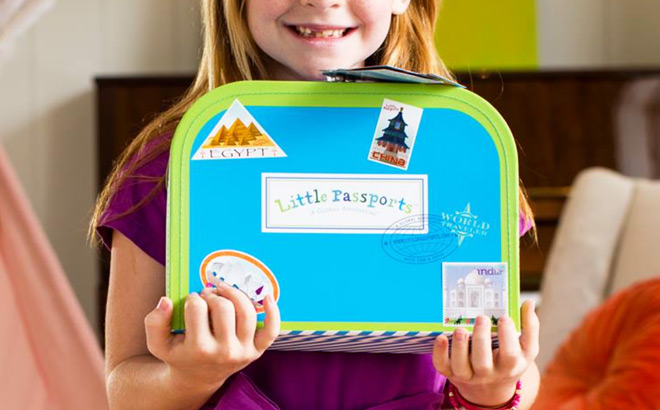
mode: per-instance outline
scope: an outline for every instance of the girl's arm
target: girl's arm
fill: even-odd
[[[538,393],[540,381],[540,375],[539,370],[535,362],[533,362],[524,374],[521,379],[522,384],[521,401],[518,407],[519,410],[525,410],[530,409],[536,398]]]
[[[106,338],[106,384],[110,409],[199,409],[214,391],[213,386],[185,386],[183,382],[169,378],[168,365],[152,356],[147,347],[145,331],[145,318],[154,308],[165,291],[165,268],[150,257],[117,230],[113,234],[105,330]]]
[[[171,335],[170,330],[172,304],[170,299],[160,297],[165,294],[165,269],[119,232],[113,231],[109,287],[106,320],[106,384],[110,409],[199,409],[231,374],[235,373],[257,358],[273,341],[279,330],[279,313],[275,304],[267,299],[267,323],[255,335],[256,313],[252,304],[244,294],[233,289],[221,289],[218,296],[207,290],[200,296],[188,296],[185,305],[185,318],[187,329],[186,335]],[[223,336],[216,336],[211,332],[210,320],[215,330],[232,327],[233,332],[225,332]],[[160,299],[160,309],[155,308]]]
[[[110,409],[182,409],[198,410],[206,402],[217,389],[216,387],[204,389],[199,386],[189,384],[182,380],[174,380],[170,377],[167,365],[149,354],[129,358],[123,361],[107,374],[107,386]],[[219,383],[218,388],[223,384]]]

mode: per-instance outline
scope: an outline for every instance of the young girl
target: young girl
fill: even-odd
[[[498,324],[499,349],[490,349],[490,319],[478,317],[470,349],[466,330],[456,329],[450,355],[447,337],[438,337],[432,355],[374,354],[266,351],[279,332],[279,311],[272,299],[266,299],[266,326],[256,331],[256,311],[244,293],[224,286],[188,296],[185,303],[186,334],[170,335],[172,303],[164,294],[165,268],[166,171],[171,138],[178,121],[195,100],[213,88],[233,81],[259,79],[323,81],[320,70],[386,64],[416,71],[450,75],[437,56],[434,45],[436,0],[204,0],[202,6],[204,25],[204,50],[196,80],[184,98],[146,127],[123,154],[98,201],[92,224],[112,253],[106,323],[106,370],[109,401],[112,409],[380,409],[475,408],[529,408],[536,394],[539,373],[533,361],[538,351],[538,322],[531,302],[522,307],[523,334],[519,339],[510,318],[501,318]],[[521,195],[522,209],[530,215],[525,198]],[[522,392],[516,393],[517,382],[522,379]]]

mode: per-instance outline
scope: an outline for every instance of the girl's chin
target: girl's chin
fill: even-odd
[[[326,68],[315,68],[295,69],[291,69],[286,73],[282,73],[283,75],[276,75],[276,79],[282,80],[299,81],[326,81],[326,77],[320,72]]]
[[[278,64],[279,67],[273,67],[275,71],[271,71],[275,79],[297,81],[326,81],[325,77],[321,72],[325,70],[355,67],[359,64],[351,64],[340,61],[320,61],[315,64],[308,64],[311,62],[305,62],[306,64],[302,65],[292,64],[288,65]]]
[[[324,81],[326,80],[325,76],[321,73],[321,71],[326,69],[319,69],[317,70],[311,71],[300,74],[300,79],[304,81]]]
[[[311,66],[305,67],[295,71],[298,76],[303,80],[310,81],[326,81],[326,77],[322,73],[322,71],[338,69],[343,68],[350,68],[358,65],[352,64],[354,65],[338,62],[336,63],[332,63],[315,66]]]

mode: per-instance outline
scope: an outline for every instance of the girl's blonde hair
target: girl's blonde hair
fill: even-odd
[[[97,200],[90,225],[90,238],[94,238],[94,232],[114,193],[129,178],[151,180],[156,183],[150,194],[123,214],[114,216],[118,218],[134,211],[153,197],[166,184],[166,175],[159,177],[146,177],[135,174],[138,169],[170,148],[171,138],[158,138],[172,133],[183,115],[199,97],[218,86],[241,80],[270,79],[266,67],[269,58],[254,42],[248,28],[245,4],[247,0],[202,0],[201,10],[203,25],[203,52],[195,80],[180,100],[148,124],[129,145],[118,159]],[[390,65],[417,72],[432,73],[454,78],[437,54],[434,38],[436,20],[438,9],[438,0],[412,0],[405,14],[392,16],[391,27],[384,43],[364,64],[369,65]],[[522,209],[531,219],[531,211],[523,189],[520,189],[520,201]]]

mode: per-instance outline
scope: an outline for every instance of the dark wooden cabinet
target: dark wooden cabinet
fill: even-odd
[[[192,77],[129,77],[125,78],[97,78],[96,83],[97,89],[98,163],[99,189],[112,169],[113,163],[132,139],[138,134],[142,127],[155,117],[159,113],[166,109],[181,96],[192,83]]]
[[[633,82],[650,77],[660,78],[660,71],[592,72],[458,73],[459,81],[494,105],[508,122],[519,145],[520,174],[531,199],[538,227],[538,243],[524,238],[521,248],[521,281],[523,290],[535,290],[539,288],[546,257],[554,235],[560,213],[574,178],[579,171],[592,166],[601,166],[617,170],[614,111],[620,103],[622,91]],[[144,125],[158,113],[166,108],[190,86],[193,77],[155,77],[97,78],[99,188],[103,184],[112,167],[113,162]],[[98,296],[100,323],[104,321],[108,279],[107,252],[103,258]]]
[[[192,82],[192,77],[154,77],[100,78],[96,79],[97,125],[98,139],[97,143],[98,177],[98,190],[102,188],[113,167],[115,161],[127,146],[143,127],[158,114],[166,109],[182,95]],[[103,247],[99,251],[100,274],[97,293],[97,309],[100,334],[104,334],[105,315],[109,276],[109,252]],[[104,345],[103,337],[100,342]]]

